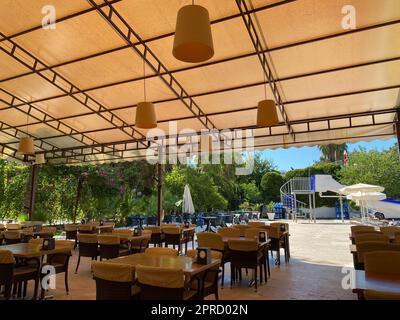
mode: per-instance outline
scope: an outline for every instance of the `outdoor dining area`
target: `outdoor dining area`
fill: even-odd
[[[349,237],[351,241],[350,247],[350,251],[353,256],[354,274],[353,292],[357,294],[358,299],[363,300],[400,300],[400,227],[394,226],[376,227],[372,225],[361,225],[352,225]]]
[[[285,257],[285,263],[289,263],[290,253],[288,223],[274,222],[269,224],[255,219],[247,224],[232,225],[232,227],[219,227],[216,232],[204,232],[194,225],[174,224],[170,223],[159,226],[146,226],[142,229],[115,229],[113,225],[101,224],[95,222],[82,224],[67,224],[63,226],[62,239],[55,239],[44,226],[46,234],[33,232],[24,227],[15,231],[16,225],[12,224],[5,226],[2,237],[12,231],[21,234],[10,242],[8,236],[0,247],[0,283],[5,299],[20,298],[45,299],[47,289],[39,285],[47,274],[44,270],[48,270],[49,266],[54,267],[55,273],[64,273],[65,291],[69,293],[69,263],[72,255],[77,256],[77,263],[74,267],[75,274],[79,273],[79,266],[82,259],[91,260],[91,275],[96,284],[96,300],[184,300],[191,299],[202,300],[210,296],[218,301],[220,288],[238,286],[244,279],[256,291],[259,286],[267,284],[269,278],[273,276],[273,266],[280,267],[282,249]],[[27,297],[28,286],[31,282],[33,297]],[[225,271],[230,273],[230,282],[226,283]]]

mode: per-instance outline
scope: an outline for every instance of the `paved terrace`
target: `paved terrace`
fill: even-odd
[[[280,267],[272,266],[270,279],[267,284],[261,285],[257,292],[247,286],[248,279],[245,275],[241,285],[237,284],[231,289],[229,284],[230,278],[228,263],[226,267],[225,289],[220,290],[220,299],[246,299],[253,300],[258,299],[265,300],[286,299],[290,300],[297,299],[356,299],[356,295],[349,290],[342,290],[341,285],[342,276],[341,271],[342,266],[352,266],[352,257],[349,251],[349,243],[348,235],[350,231],[350,222],[342,223],[336,220],[325,220],[319,221],[315,224],[300,220],[296,223],[289,221],[290,229],[291,261],[286,266],[283,259]],[[90,267],[91,262],[90,258],[82,258],[78,274],[74,274],[77,258],[77,249],[70,261],[70,295],[65,294],[63,274],[57,275],[57,289],[50,291],[55,299],[76,300],[95,299],[95,283],[91,276]],[[30,284],[30,291],[34,285]]]

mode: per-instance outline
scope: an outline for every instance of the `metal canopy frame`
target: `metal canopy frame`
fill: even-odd
[[[400,24],[400,19],[377,24],[269,48],[264,48],[261,41],[262,37],[255,25],[256,13],[295,2],[296,0],[283,1],[250,9],[245,0],[235,0],[239,12],[210,22],[215,24],[234,19],[242,18],[255,51],[191,66],[169,70],[147,45],[151,42],[173,36],[171,32],[144,40],[129,24],[113,5],[124,0],[105,0],[100,4],[93,0],[86,0],[92,7],[57,19],[57,24],[96,11],[126,43],[125,45],[51,65],[46,64],[14,41],[18,37],[40,29],[41,25],[7,36],[0,31],[0,50],[27,68],[27,72],[0,79],[0,85],[8,81],[35,74],[63,92],[56,96],[27,101],[0,87],[1,96],[0,101],[6,105],[0,111],[17,110],[30,118],[29,126],[44,124],[59,133],[43,137],[32,136],[35,140],[35,145],[41,150],[37,153],[45,153],[47,159],[56,162],[64,160],[68,163],[87,162],[98,160],[87,160],[90,155],[106,155],[112,159],[124,159],[124,152],[148,149],[151,144],[141,132],[114,112],[135,107],[134,105],[116,107],[104,105],[89,95],[92,91],[157,77],[161,79],[176,97],[153,102],[158,103],[180,101],[192,114],[191,116],[179,117],[159,121],[159,123],[192,119],[198,119],[205,129],[217,129],[211,117],[226,114],[230,114],[257,109],[255,106],[232,110],[209,113],[204,112],[194,99],[198,97],[216,94],[268,84],[271,88],[284,122],[275,127],[286,126],[288,133],[273,134],[274,127],[265,128],[266,134],[255,138],[279,135],[286,136],[291,135],[293,139],[292,144],[305,143],[296,141],[295,135],[318,131],[310,129],[310,123],[325,121],[328,127],[319,131],[336,130],[340,128],[331,126],[332,120],[347,119],[349,125],[343,128],[361,127],[352,123],[353,118],[367,116],[371,117],[370,125],[393,123],[393,134],[399,138],[400,124],[399,107],[370,112],[366,112],[296,121],[290,121],[284,106],[293,104],[400,88],[400,84],[289,101],[283,101],[278,88],[280,82],[378,64],[388,63],[400,60],[399,56],[296,75],[274,78],[266,55],[272,52],[286,49]],[[55,69],[129,48],[139,55],[155,73],[144,77],[137,77],[87,88],[83,90],[67,79]],[[177,73],[257,56],[267,80],[249,84],[193,94],[189,94],[173,75]],[[37,107],[38,103],[57,99],[69,96],[87,109],[85,113],[57,118]],[[90,130],[78,130],[68,124],[66,120],[90,115],[97,115],[109,123],[112,127]],[[123,141],[100,143],[90,136],[95,133],[116,129],[124,133],[128,139]],[[25,125],[11,125],[1,120],[0,125],[0,133],[12,137],[17,138],[28,133],[22,129]],[[0,151],[10,157],[22,161],[13,145],[19,141],[0,143]],[[68,137],[78,143],[76,147],[60,148],[47,140]],[[393,122],[376,122],[376,115],[393,115]],[[308,128],[304,131],[296,131],[293,126],[304,123]],[[229,129],[257,129],[254,125]]]

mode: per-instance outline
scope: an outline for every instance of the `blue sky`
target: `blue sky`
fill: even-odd
[[[272,160],[277,167],[279,171],[286,171],[291,170],[291,168],[297,169],[300,168],[304,168],[311,165],[316,161],[320,160],[320,152],[318,147],[308,147],[296,148],[292,148],[286,149],[266,150],[261,152],[262,157]],[[360,142],[356,143],[348,144],[349,150],[350,152],[357,148],[361,146],[366,148],[367,150],[374,149],[382,150],[387,149],[394,145],[396,143],[396,139],[395,138],[388,140],[377,140],[369,142]]]

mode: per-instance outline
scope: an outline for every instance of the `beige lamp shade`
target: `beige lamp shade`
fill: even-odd
[[[29,137],[21,137],[20,140],[18,151],[20,154],[25,155],[34,155],[35,153],[33,139]]]
[[[279,121],[277,112],[275,102],[274,100],[263,100],[258,103],[257,118],[257,126],[262,127],[266,127],[275,125],[279,124]]]
[[[44,164],[46,163],[45,156],[43,153],[39,153],[41,154],[36,154],[35,164],[42,165],[40,164]]]
[[[154,105],[150,102],[140,102],[142,103],[138,103],[136,111],[136,122],[135,126],[139,128],[148,129],[149,129],[157,127],[157,123]]]
[[[206,8],[198,5],[188,5],[181,8],[178,13],[175,36],[174,40],[173,53],[174,57],[179,60],[185,62],[195,63],[207,61],[209,59],[214,56],[214,51],[209,14]]]

